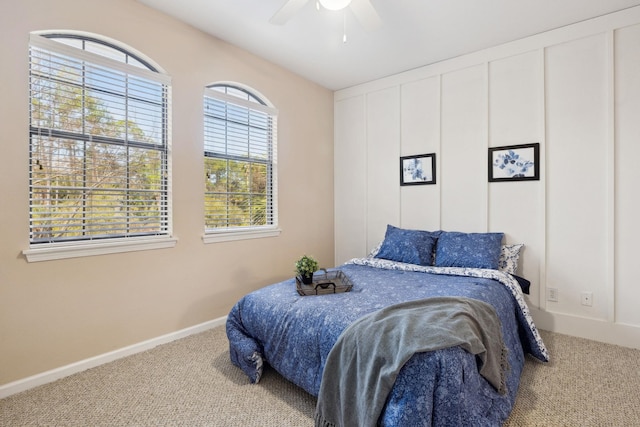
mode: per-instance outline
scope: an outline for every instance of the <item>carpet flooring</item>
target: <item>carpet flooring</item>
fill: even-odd
[[[267,370],[259,384],[251,385],[241,371],[230,363],[224,326],[217,328],[139,353],[0,400],[0,427],[42,426],[289,426],[312,427],[315,398],[285,380],[273,370]],[[540,331],[552,357],[551,363],[543,364],[532,358],[527,359],[515,407],[505,426],[581,426],[640,426],[640,351],[549,332]]]

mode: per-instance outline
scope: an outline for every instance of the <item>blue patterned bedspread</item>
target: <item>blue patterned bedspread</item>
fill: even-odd
[[[457,296],[477,299],[491,304],[500,318],[504,341],[508,349],[509,370],[507,380],[507,394],[501,395],[479,374],[475,357],[458,347],[415,354],[400,371],[379,422],[382,426],[499,426],[506,420],[514,404],[526,352],[543,361],[548,361],[548,353],[532,320],[518,284],[510,275],[495,270],[423,267],[372,258],[353,259],[340,268],[354,284],[351,292],[318,296],[299,296],[293,279],[262,288],[245,296],[230,310],[227,322],[231,361],[247,374],[251,382],[259,381],[264,363],[268,363],[284,377],[313,395],[317,397],[327,355],[343,330],[357,318],[387,306],[406,301],[439,296]]]

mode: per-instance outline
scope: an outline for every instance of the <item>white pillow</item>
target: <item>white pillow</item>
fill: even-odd
[[[376,257],[376,256],[379,252],[384,240],[382,240],[369,252],[368,257],[369,258],[371,258]]]
[[[518,267],[519,258],[521,250],[524,246],[524,244],[515,244],[511,245],[502,245],[501,250],[498,266],[498,270],[511,274],[516,274]]]

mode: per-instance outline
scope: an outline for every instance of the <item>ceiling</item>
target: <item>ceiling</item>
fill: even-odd
[[[142,3],[173,16],[201,30],[282,66],[329,89],[337,90],[511,41],[609,13],[640,5],[639,0],[370,0],[383,22],[377,30],[367,32],[358,22],[350,8],[340,11],[316,10],[316,0],[309,0],[305,6],[284,25],[269,24],[269,20],[286,0],[137,0]],[[343,43],[343,33],[346,28],[347,43]]]

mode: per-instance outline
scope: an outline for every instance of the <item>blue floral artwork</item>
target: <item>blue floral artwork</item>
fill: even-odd
[[[535,180],[539,179],[539,144],[528,144],[528,145],[504,147],[490,148],[490,160],[489,181],[510,180]]]
[[[525,177],[534,165],[533,161],[525,159],[513,150],[509,150],[504,154],[498,154],[496,159],[494,161],[494,166],[504,171],[504,173],[510,177]]]
[[[435,153],[430,154],[416,155],[400,157],[400,181],[401,185],[411,185],[432,184],[436,184],[436,170]]]

